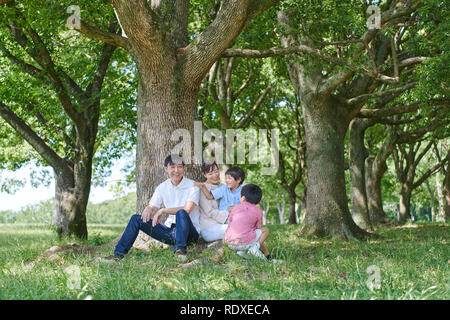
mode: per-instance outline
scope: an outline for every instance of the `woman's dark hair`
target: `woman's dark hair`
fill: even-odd
[[[218,168],[217,162],[216,164],[215,160],[209,161],[207,160],[202,163],[202,167],[201,169],[203,174],[206,174],[214,170],[214,166]]]
[[[240,167],[236,166],[228,169],[225,173],[225,175],[230,175],[236,180],[240,178],[241,179],[240,184],[240,186],[243,182],[245,178],[245,174],[243,170]]]
[[[251,184],[247,184],[242,187],[241,192],[241,196],[245,196],[247,201],[255,205],[259,203],[262,197],[262,191],[257,185]]]

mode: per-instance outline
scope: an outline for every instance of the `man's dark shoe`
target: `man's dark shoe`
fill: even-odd
[[[184,251],[179,249],[175,251],[175,256],[178,260],[182,261],[186,261],[187,259],[187,255],[186,251]]]

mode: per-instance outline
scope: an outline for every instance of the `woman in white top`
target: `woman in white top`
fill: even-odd
[[[227,210],[218,210],[218,200],[208,200],[202,192],[200,192],[199,205],[200,215],[199,220],[202,238],[208,242],[223,239],[225,231],[227,228],[228,224],[226,224],[229,213]],[[216,162],[204,162],[202,165],[202,172],[206,179],[205,186],[209,191],[220,186],[219,182],[220,174]]]

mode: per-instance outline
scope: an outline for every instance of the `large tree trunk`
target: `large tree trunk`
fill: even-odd
[[[296,214],[296,199],[295,190],[291,192],[289,192],[289,206],[288,223],[291,224],[295,224],[297,223]]]
[[[280,224],[285,224],[285,219],[284,215],[285,209],[285,205],[284,201],[281,203],[277,203],[277,212],[278,210]]]
[[[371,230],[373,229],[371,223],[368,211],[368,205],[366,189],[365,160],[368,156],[368,152],[364,144],[364,134],[368,124],[368,120],[356,118],[351,121],[349,131],[349,159],[351,195],[352,217],[356,224],[361,228]]]
[[[263,213],[262,224],[265,225],[267,224],[267,215],[270,209],[270,203],[268,200],[267,202],[263,201],[261,202],[261,206]]]
[[[323,237],[329,236],[343,238],[363,238],[368,236],[369,234],[357,226],[352,219],[348,206],[344,170],[344,137],[349,123],[344,108],[340,106],[339,102],[328,96],[321,98],[316,96],[312,99],[303,96],[302,104],[305,123],[307,175],[308,186],[307,191],[307,213],[302,230],[308,234]]]
[[[147,204],[156,186],[164,180],[163,160],[180,141],[171,142],[171,135],[178,129],[185,129],[191,141],[191,152],[193,151],[194,125],[198,94],[201,82],[212,66],[245,28],[251,19],[255,18],[259,13],[276,3],[278,0],[246,1],[222,1],[214,21],[193,40],[189,42],[188,26],[189,16],[189,1],[170,1],[166,0],[150,1],[136,1],[112,0],[113,5],[128,38],[124,38],[113,36],[105,40],[102,34],[84,29],[85,34],[107,41],[113,41],[128,50],[135,58],[139,75],[139,83],[137,109],[137,120],[138,124],[136,170],[137,194],[137,212],[141,212]],[[192,166],[187,166],[188,171],[186,175],[194,178],[201,177],[198,167],[193,169],[193,176],[189,171]],[[190,158],[192,153],[187,152]],[[188,147],[188,142],[184,141]]]
[[[58,237],[74,235],[79,238],[84,239],[88,238],[86,211],[90,193],[92,174],[92,164],[97,133],[99,114],[99,109],[98,102],[94,102],[91,108],[84,108],[87,110],[84,114],[86,121],[86,126],[83,128],[76,128],[76,136],[75,155],[73,160],[62,160],[63,165],[58,167],[54,170],[56,179],[55,188],[55,214],[53,220],[53,224],[57,226]]]
[[[447,162],[446,174],[444,182],[444,186],[445,204],[445,217],[444,215],[445,221],[443,222],[450,221],[450,157],[449,160]]]
[[[406,223],[406,222],[411,220],[411,216],[410,212],[411,208],[411,199],[412,187],[405,183],[401,183],[401,188],[399,198],[399,206],[398,221],[401,223]]]
[[[431,211],[431,220],[432,222],[436,222],[436,213],[435,202],[434,193],[430,186],[429,182],[430,181],[426,180],[426,186],[428,190],[430,195]]]
[[[181,81],[182,75],[175,57],[168,59],[168,52],[164,61],[153,61],[158,59],[151,56],[142,56],[137,59],[140,83],[138,94],[137,120],[138,124],[137,135],[136,172],[137,196],[137,212],[141,213],[148,203],[157,185],[166,179],[165,173],[162,169],[165,158],[180,141],[171,141],[171,136],[176,130],[186,129],[189,134],[181,139],[188,138],[192,141],[183,141],[192,150],[195,115],[198,93],[198,87],[190,87]],[[192,178],[201,178],[192,174],[191,165],[186,165],[186,175]],[[191,163],[191,154],[187,154],[184,161]]]
[[[301,200],[301,207],[300,205],[301,217],[299,212],[299,216],[298,223],[301,223],[303,225],[304,220],[305,222],[307,212],[306,201],[307,200]]]
[[[382,196],[381,183],[383,174],[386,172],[387,168],[385,161],[377,165],[379,166],[374,166],[375,158],[374,156],[370,156],[366,159],[365,166],[366,184],[366,188],[368,203],[368,208],[369,212],[370,220],[372,224],[385,224],[392,223],[395,221],[388,217],[383,208]]]
[[[67,168],[59,172],[55,172],[55,212],[53,218],[52,223],[57,229],[57,233],[59,237],[69,236],[73,235],[81,239],[87,239],[88,235],[87,227],[86,210],[89,197],[91,182],[91,165],[82,163],[75,169],[68,164]]]
[[[435,180],[436,178],[436,184],[437,194],[439,206],[438,207],[438,216],[437,221],[440,222],[445,222],[445,203],[444,194],[441,182],[440,175],[440,170],[436,172]]]

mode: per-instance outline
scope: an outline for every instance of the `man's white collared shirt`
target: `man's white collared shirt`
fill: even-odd
[[[184,177],[183,177],[180,183],[176,186],[173,185],[170,179],[168,179],[157,186],[149,203],[151,205],[159,209],[163,203],[166,208],[184,207],[187,201],[193,201],[196,205],[189,215],[192,222],[198,233],[200,233],[199,215],[200,215],[198,206],[199,202],[199,188],[193,186],[194,180]],[[171,227],[171,223],[175,223],[176,217],[175,215],[169,215],[165,222],[166,227]]]

